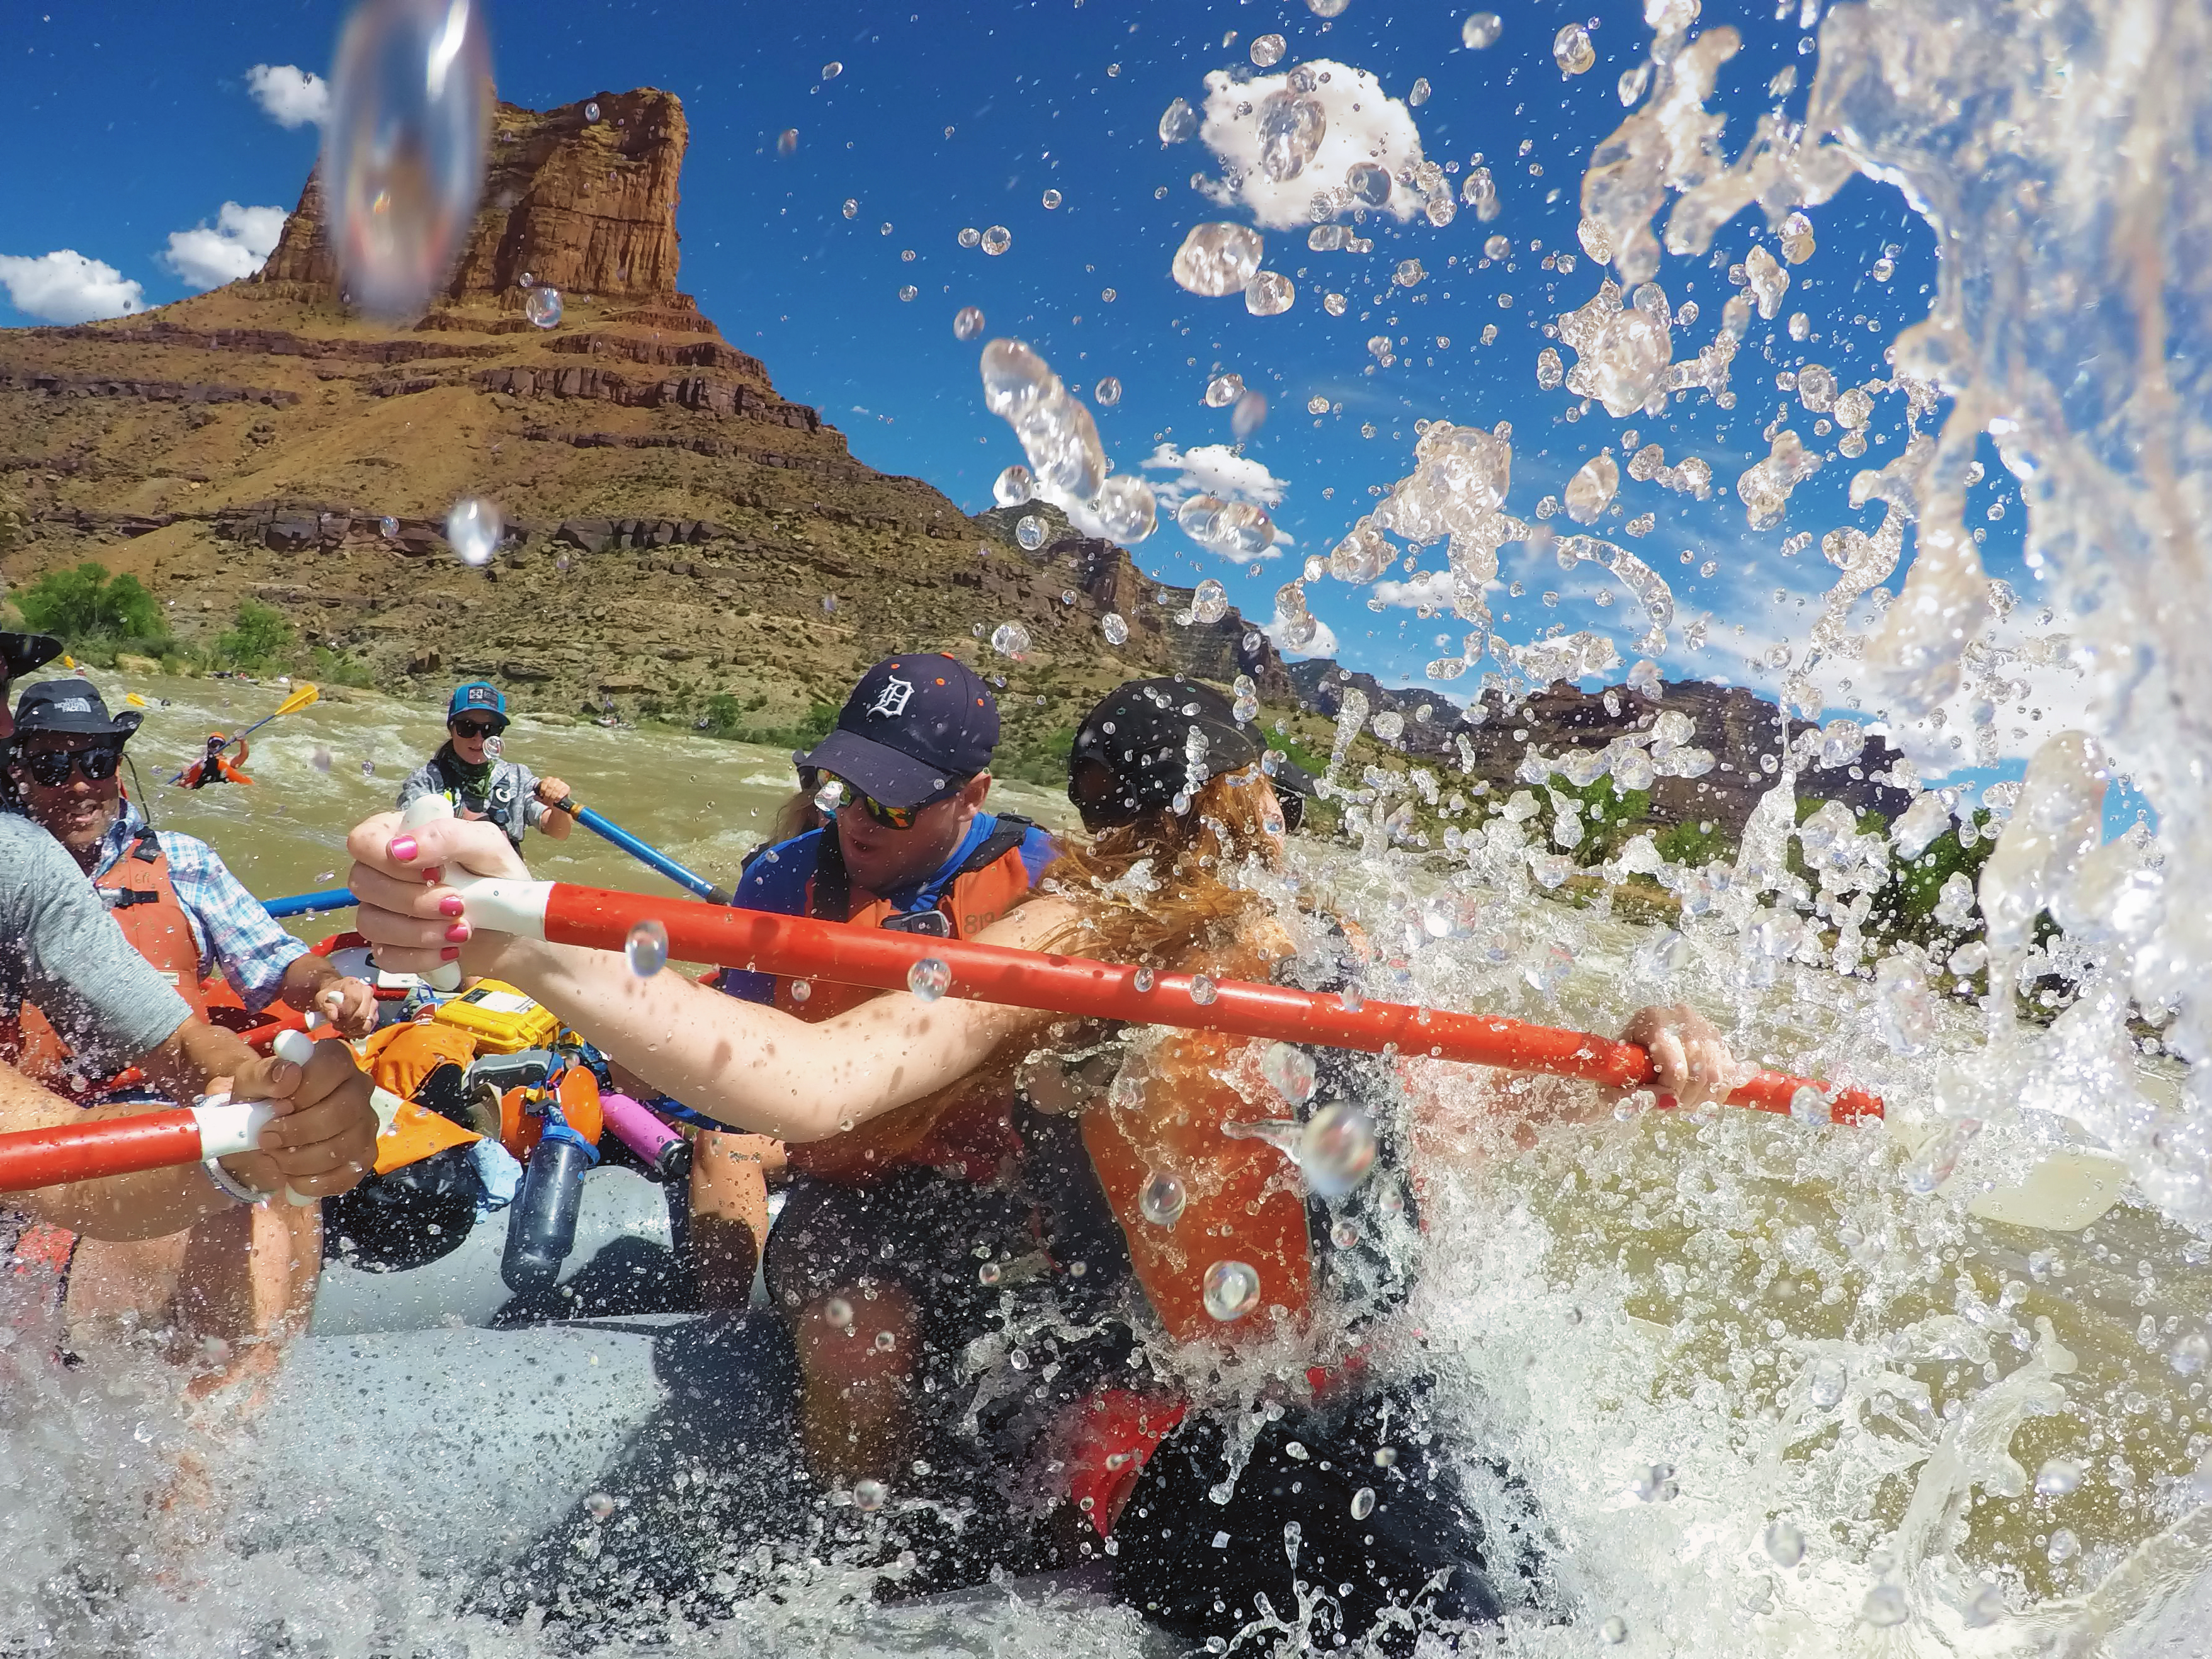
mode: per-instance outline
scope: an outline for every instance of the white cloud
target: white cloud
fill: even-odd
[[[1420,134],[1404,101],[1387,96],[1373,74],[1324,58],[1296,66],[1316,78],[1308,97],[1319,106],[1326,123],[1319,144],[1297,173],[1279,182],[1261,167],[1259,118],[1266,99],[1287,88],[1291,71],[1236,82],[1223,70],[1208,74],[1200,137],[1223,166],[1224,177],[1207,191],[1224,206],[1242,205],[1262,228],[1289,230],[1310,225],[1310,205],[1317,192],[1338,192],[1338,211],[1348,211],[1352,204],[1346,188],[1346,175],[1355,164],[1372,161],[1395,179],[1401,169],[1423,161]],[[1395,181],[1385,210],[1403,221],[1421,211],[1421,194]],[[1231,176],[1240,181],[1233,190],[1225,180]]]
[[[138,281],[125,279],[117,269],[70,250],[58,250],[39,256],[0,255],[0,281],[15,309],[47,323],[74,324],[131,313],[144,309],[143,290]]]
[[[1230,445],[1209,444],[1184,450],[1171,443],[1163,441],[1140,465],[1146,470],[1174,471],[1178,476],[1154,485],[1157,499],[1171,507],[1194,495],[1211,495],[1225,501],[1243,501],[1271,509],[1281,504],[1288,482],[1273,477],[1262,461],[1238,454]]]
[[[1392,580],[1376,581],[1371,590],[1371,599],[1387,608],[1419,609],[1425,606],[1433,611],[1451,613],[1455,605],[1455,584],[1449,570],[1439,570],[1421,574],[1409,582]]]
[[[327,118],[330,100],[329,87],[321,77],[293,66],[256,64],[246,72],[246,87],[267,115],[289,130],[311,124],[320,125]]]
[[[205,224],[170,234],[164,262],[197,291],[203,291],[247,276],[259,269],[276,246],[288,211],[278,206],[243,206],[234,202],[223,203],[213,228]]]
[[[1318,617],[1308,617],[1313,630],[1310,636],[1296,644],[1287,643],[1285,637],[1290,625],[1279,602],[1272,618],[1260,631],[1286,656],[1334,657],[1339,652],[1339,641],[1332,629]]]

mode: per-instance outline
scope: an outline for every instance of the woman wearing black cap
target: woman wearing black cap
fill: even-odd
[[[1189,1637],[1231,1638],[1255,1623],[1319,1613],[1352,1640],[1376,1627],[1387,1647],[1410,1647],[1413,1606],[1449,1619],[1492,1618],[1499,1607],[1480,1529],[1419,1425],[1420,1379],[1382,1387],[1365,1365],[1366,1327],[1401,1299],[1417,1245],[1400,1092],[1384,1062],[1253,1043],[1209,1031],[1064,1032],[1066,1048],[1088,1041],[1094,1068],[1032,1070],[1031,1104],[1063,1127],[1023,1147],[1015,1183],[1035,1204],[1042,1249],[986,1242],[976,1273],[1005,1330],[950,1357],[973,1437],[1024,1465],[1012,1480],[1041,1509],[1057,1500],[1066,1553],[1111,1555],[1118,1589],[1156,1621]],[[362,928],[392,966],[430,966],[442,957],[515,983],[669,1092],[737,1126],[797,1141],[827,1139],[1030,1050],[1052,1015],[975,1003],[883,996],[819,1025],[725,1000],[665,975],[639,981],[610,956],[447,927],[444,892],[411,872],[453,861],[489,875],[520,873],[503,844],[467,825],[434,823],[395,842],[395,820],[362,824],[351,838]],[[1079,727],[1069,791],[1091,834],[1066,850],[1035,896],[977,939],[1242,979],[1346,980],[1345,937],[1319,918],[1281,915],[1241,871],[1278,865],[1303,775],[1269,775],[1262,747],[1219,694],[1178,679],[1121,686]],[[1665,1088],[1692,1102],[1725,1092],[1734,1064],[1716,1035],[1687,1011],[1645,1010],[1629,1034],[1651,1048]],[[1133,1280],[1159,1332],[1197,1362],[1162,1374],[1131,1364],[1130,1334],[1097,1328],[1133,1305]],[[1226,1424],[1185,1404],[1183,1376],[1208,1370],[1243,1407]]]

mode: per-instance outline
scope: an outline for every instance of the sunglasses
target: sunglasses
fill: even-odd
[[[55,787],[66,784],[73,770],[81,771],[87,781],[100,782],[114,776],[120,764],[123,753],[119,746],[106,746],[77,750],[34,750],[21,756],[22,762],[33,781],[42,787]]]
[[[873,823],[880,827],[895,831],[908,831],[914,827],[921,813],[929,807],[957,793],[968,781],[963,780],[921,802],[908,807],[890,806],[859,791],[848,781],[839,780],[843,787],[849,803],[856,806]]]
[[[465,720],[453,722],[450,728],[456,736],[468,739],[487,739],[502,729],[496,724],[483,721]]]

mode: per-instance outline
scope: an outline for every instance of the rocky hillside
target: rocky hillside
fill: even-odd
[[[1654,710],[1560,688],[1473,724],[1442,694],[1392,694],[1326,661],[1288,665],[1242,616],[1193,621],[1190,590],[1156,582],[1121,548],[1064,533],[1032,555],[1018,547],[1011,509],[971,518],[926,482],[875,471],[814,409],[781,398],[760,361],[732,347],[679,288],[678,185],[688,129],[679,99],[648,88],[538,112],[500,105],[486,200],[447,291],[414,327],[395,331],[358,317],[343,303],[312,177],[264,270],[248,281],[125,320],[0,334],[0,479],[24,526],[3,573],[13,588],[88,558],[140,578],[161,601],[179,647],[204,649],[249,599],[280,610],[301,637],[392,692],[430,701],[466,674],[500,678],[522,707],[655,718],[765,734],[799,727],[880,655],[918,647],[957,651],[1001,679],[1012,768],[1045,775],[1087,702],[1129,674],[1183,671],[1220,684],[1249,673],[1288,738],[1326,757],[1338,692],[1358,683],[1377,708],[1431,706],[1388,745],[1457,763],[1455,732],[1470,738],[1480,774],[1508,785],[1524,740],[1547,748],[1601,745]],[[1719,769],[1653,807],[1664,819],[1741,822],[1780,738],[1771,705],[1714,688],[1668,686],[1664,702],[1692,714]],[[470,495],[496,502],[507,530],[489,564],[462,563],[442,533],[447,508]],[[558,325],[540,329],[523,312],[530,283],[560,290]],[[1010,622],[1029,641],[1010,658],[988,644]],[[1127,623],[1126,642],[1109,646],[1101,626],[1110,611]]]

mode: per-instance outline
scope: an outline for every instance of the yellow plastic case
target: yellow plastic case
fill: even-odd
[[[556,1016],[510,984],[487,978],[466,992],[438,1005],[434,1018],[466,1031],[477,1039],[480,1052],[503,1054],[550,1045],[558,1033],[559,1023]]]

